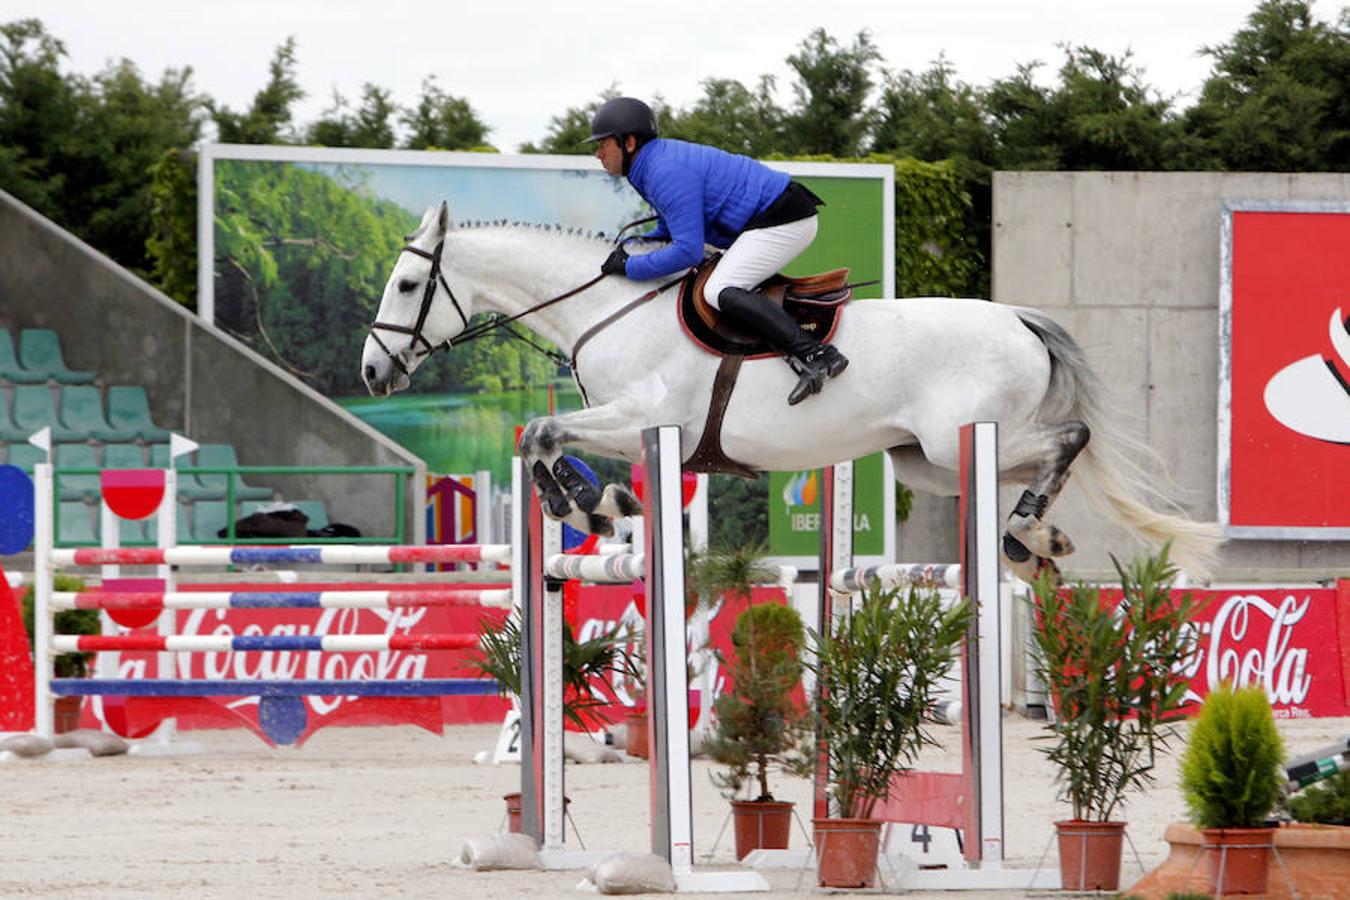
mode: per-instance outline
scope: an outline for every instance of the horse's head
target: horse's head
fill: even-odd
[[[442,254],[450,224],[448,206],[444,202],[438,207],[428,208],[419,227],[402,249],[384,290],[375,321],[365,342],[361,364],[362,377],[372,395],[386,395],[409,387],[411,374],[434,349],[444,345],[467,328],[470,310],[452,291],[443,271]]]

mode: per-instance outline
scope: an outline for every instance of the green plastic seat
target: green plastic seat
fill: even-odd
[[[193,503],[193,516],[190,541],[198,543],[220,541],[218,534],[219,530],[226,527],[230,521],[226,502],[222,500],[200,500]]]
[[[228,476],[224,474],[212,474],[190,475],[182,474],[179,478],[179,493],[197,500],[222,500],[226,498]],[[191,466],[207,468],[237,468],[239,464],[233,445],[207,444],[198,448]],[[235,500],[257,500],[272,499],[273,489],[248,485],[236,476],[234,484]]]
[[[59,513],[60,519],[57,540],[58,544],[97,544],[97,536],[94,508],[80,501],[63,501],[59,502]]]
[[[44,384],[47,380],[46,373],[29,371],[23,368],[16,355],[12,336],[8,328],[0,328],[0,379],[19,384]]]
[[[12,413],[13,423],[24,440],[44,427],[51,427],[53,440],[70,439],[59,436],[66,431],[60,425],[51,391],[46,385],[23,385],[15,388],[14,392]]]
[[[123,444],[110,444],[104,447],[102,467],[110,469],[138,469],[147,467],[143,448],[137,443],[125,443]]]
[[[26,441],[28,435],[22,434],[13,421],[10,412],[9,390],[2,390],[0,394],[0,441],[11,442],[21,442]]]
[[[146,525],[148,520],[139,520],[119,519],[119,545],[123,547],[138,546],[143,546],[149,543],[146,532]]]
[[[68,435],[85,435],[104,442],[123,442],[136,440],[138,433],[134,430],[113,428],[103,414],[102,400],[98,388],[90,385],[62,387],[59,413],[61,423]],[[56,440],[63,439],[57,434]]]
[[[54,466],[58,471],[56,488],[62,501],[86,501],[96,502],[102,493],[98,474],[81,475],[60,474],[60,470],[76,468],[99,468],[95,455],[93,446],[86,444],[57,444],[54,450]]]
[[[192,520],[192,505],[178,502],[176,513],[176,543],[180,545],[197,543],[193,537],[191,528]],[[158,537],[158,515],[145,520],[146,541],[153,545],[157,545]]]
[[[48,329],[26,329],[20,333],[18,353],[20,363],[24,369],[34,373],[42,373],[44,381],[49,378],[63,384],[87,384],[94,380],[94,373],[72,370],[67,367],[63,358],[59,337],[55,331]]]
[[[169,441],[170,431],[154,424],[149,408],[148,399],[144,388],[137,386],[113,386],[108,389],[108,422],[113,428],[135,431],[141,439],[149,443]]]
[[[46,453],[38,447],[25,443],[10,443],[8,453],[8,464],[17,466],[31,476],[34,472],[34,466],[39,463],[46,462],[48,458]]]

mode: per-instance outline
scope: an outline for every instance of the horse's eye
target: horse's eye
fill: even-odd
[[[417,282],[409,279],[401,279],[398,284],[398,291],[405,293],[412,292],[417,286]]]

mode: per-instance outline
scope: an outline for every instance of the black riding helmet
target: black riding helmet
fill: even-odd
[[[591,128],[592,134],[586,141],[593,144],[607,137],[617,137],[623,157],[622,173],[628,175],[636,150],[658,135],[658,128],[654,111],[644,102],[636,98],[618,97],[604,102],[593,116]],[[630,134],[636,136],[636,149],[630,154],[623,136]]]
[[[609,100],[602,104],[593,116],[591,127],[592,134],[587,140],[588,144],[597,142],[606,137],[634,134],[641,143],[658,136],[658,128],[655,115],[650,107],[642,100],[628,97],[617,97]]]

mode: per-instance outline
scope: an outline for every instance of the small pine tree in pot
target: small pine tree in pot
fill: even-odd
[[[799,613],[790,606],[771,603],[749,605],[738,618],[731,635],[735,653],[728,666],[732,687],[716,699],[714,728],[704,750],[727,770],[714,776],[714,780],[732,803],[735,826],[737,860],[755,849],[787,849],[793,804],[775,800],[768,784],[768,774],[771,764],[782,764],[805,735],[807,717],[795,694],[803,672],[801,656],[805,641],[805,629]],[[752,785],[753,800],[739,800],[735,797],[748,785]]]
[[[1226,683],[1208,694],[1194,723],[1181,762],[1181,787],[1192,819],[1202,830],[1209,867],[1210,890],[1216,893],[1264,893],[1267,885],[1268,851],[1273,841],[1274,827],[1265,822],[1283,796],[1287,777],[1283,764],[1284,748],[1265,691],[1256,685],[1236,689]]]

